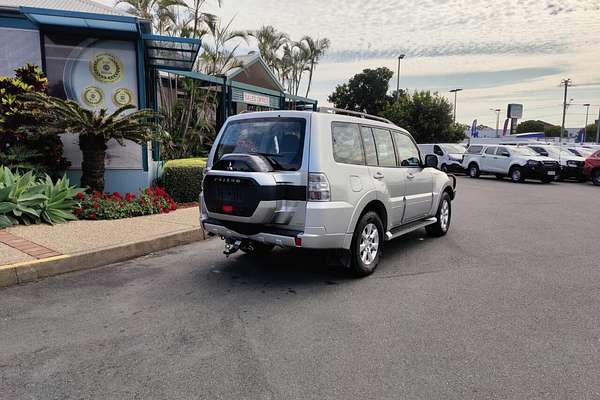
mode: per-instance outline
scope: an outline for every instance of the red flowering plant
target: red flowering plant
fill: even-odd
[[[90,194],[86,193],[77,193],[76,198],[80,204],[79,208],[75,209],[74,213],[80,219],[94,220],[117,219],[146,215],[163,213],[167,213],[178,208],[172,198],[160,187],[146,189],[138,195],[127,193],[123,195],[117,192],[111,193],[104,193],[94,192]]]

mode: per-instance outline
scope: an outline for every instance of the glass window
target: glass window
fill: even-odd
[[[466,150],[462,145],[456,144],[443,144],[442,146],[446,151],[447,153],[452,154],[464,154]]]
[[[371,129],[366,127],[361,127],[361,133],[363,141],[367,165],[374,166],[378,166],[378,161],[375,143]]]
[[[256,119],[247,119],[230,122],[225,129],[217,148],[214,163],[221,159],[226,154],[234,153],[263,155],[273,166],[274,170],[298,170],[301,166],[304,142],[306,120],[302,118],[258,118]]]
[[[501,156],[505,153],[510,154],[510,153],[506,147],[498,147],[496,154]]]
[[[395,131],[394,132],[394,138],[395,142],[396,150],[400,166],[407,167],[415,167],[420,165],[420,157],[419,152],[416,146],[412,140],[408,135]]]
[[[493,155],[495,154],[497,147],[493,146],[495,147],[488,147],[485,151],[486,154]]]
[[[390,132],[387,130],[374,128],[373,133],[375,140],[379,163],[379,166],[386,167],[392,167],[396,166],[396,160],[394,150],[394,145],[391,136]]]
[[[444,153],[440,147],[441,146],[435,145],[434,146],[434,154],[441,156],[445,155],[444,154]]]
[[[483,146],[479,145],[472,145],[467,149],[467,153],[472,154],[480,154],[483,148]]]
[[[361,139],[359,131],[359,127],[357,124],[343,123],[333,123],[332,127],[333,149],[334,158],[337,163],[358,164],[364,165],[365,163]]]

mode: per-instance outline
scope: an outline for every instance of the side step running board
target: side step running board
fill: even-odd
[[[391,231],[387,231],[385,235],[387,240],[391,240],[393,239],[411,232],[429,225],[433,224],[437,222],[437,218],[433,217],[427,219],[418,221],[405,225],[395,228]]]

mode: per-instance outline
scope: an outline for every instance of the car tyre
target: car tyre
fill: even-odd
[[[510,175],[512,182],[517,183],[522,183],[524,180],[523,172],[521,168],[517,166],[514,167],[510,169]]]
[[[360,219],[356,226],[353,237],[350,253],[350,265],[351,273],[356,277],[364,277],[372,274],[377,267],[380,258],[384,237],[384,231],[383,224],[378,214],[374,212],[366,212]]]
[[[437,223],[429,225],[425,227],[428,234],[432,236],[439,237],[446,235],[449,229],[451,221],[452,211],[451,200],[449,195],[447,192],[443,192],[438,209],[436,215]]]
[[[442,164],[441,167],[441,171],[445,173],[449,172],[448,171],[448,168],[446,164]]]
[[[600,186],[600,170],[594,170],[591,175],[592,183],[596,186]]]
[[[469,166],[468,173],[471,178],[479,178],[480,174],[480,170],[477,164],[475,163],[471,163]]]

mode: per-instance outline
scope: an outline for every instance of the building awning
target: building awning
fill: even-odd
[[[136,18],[132,17],[76,12],[51,9],[25,7],[19,7],[19,11],[35,24],[39,26],[81,29],[87,29],[136,33],[138,31]]]
[[[197,39],[176,37],[142,34],[146,51],[146,57],[150,65],[159,69],[167,70],[190,71],[192,70],[201,46],[201,41]]]

